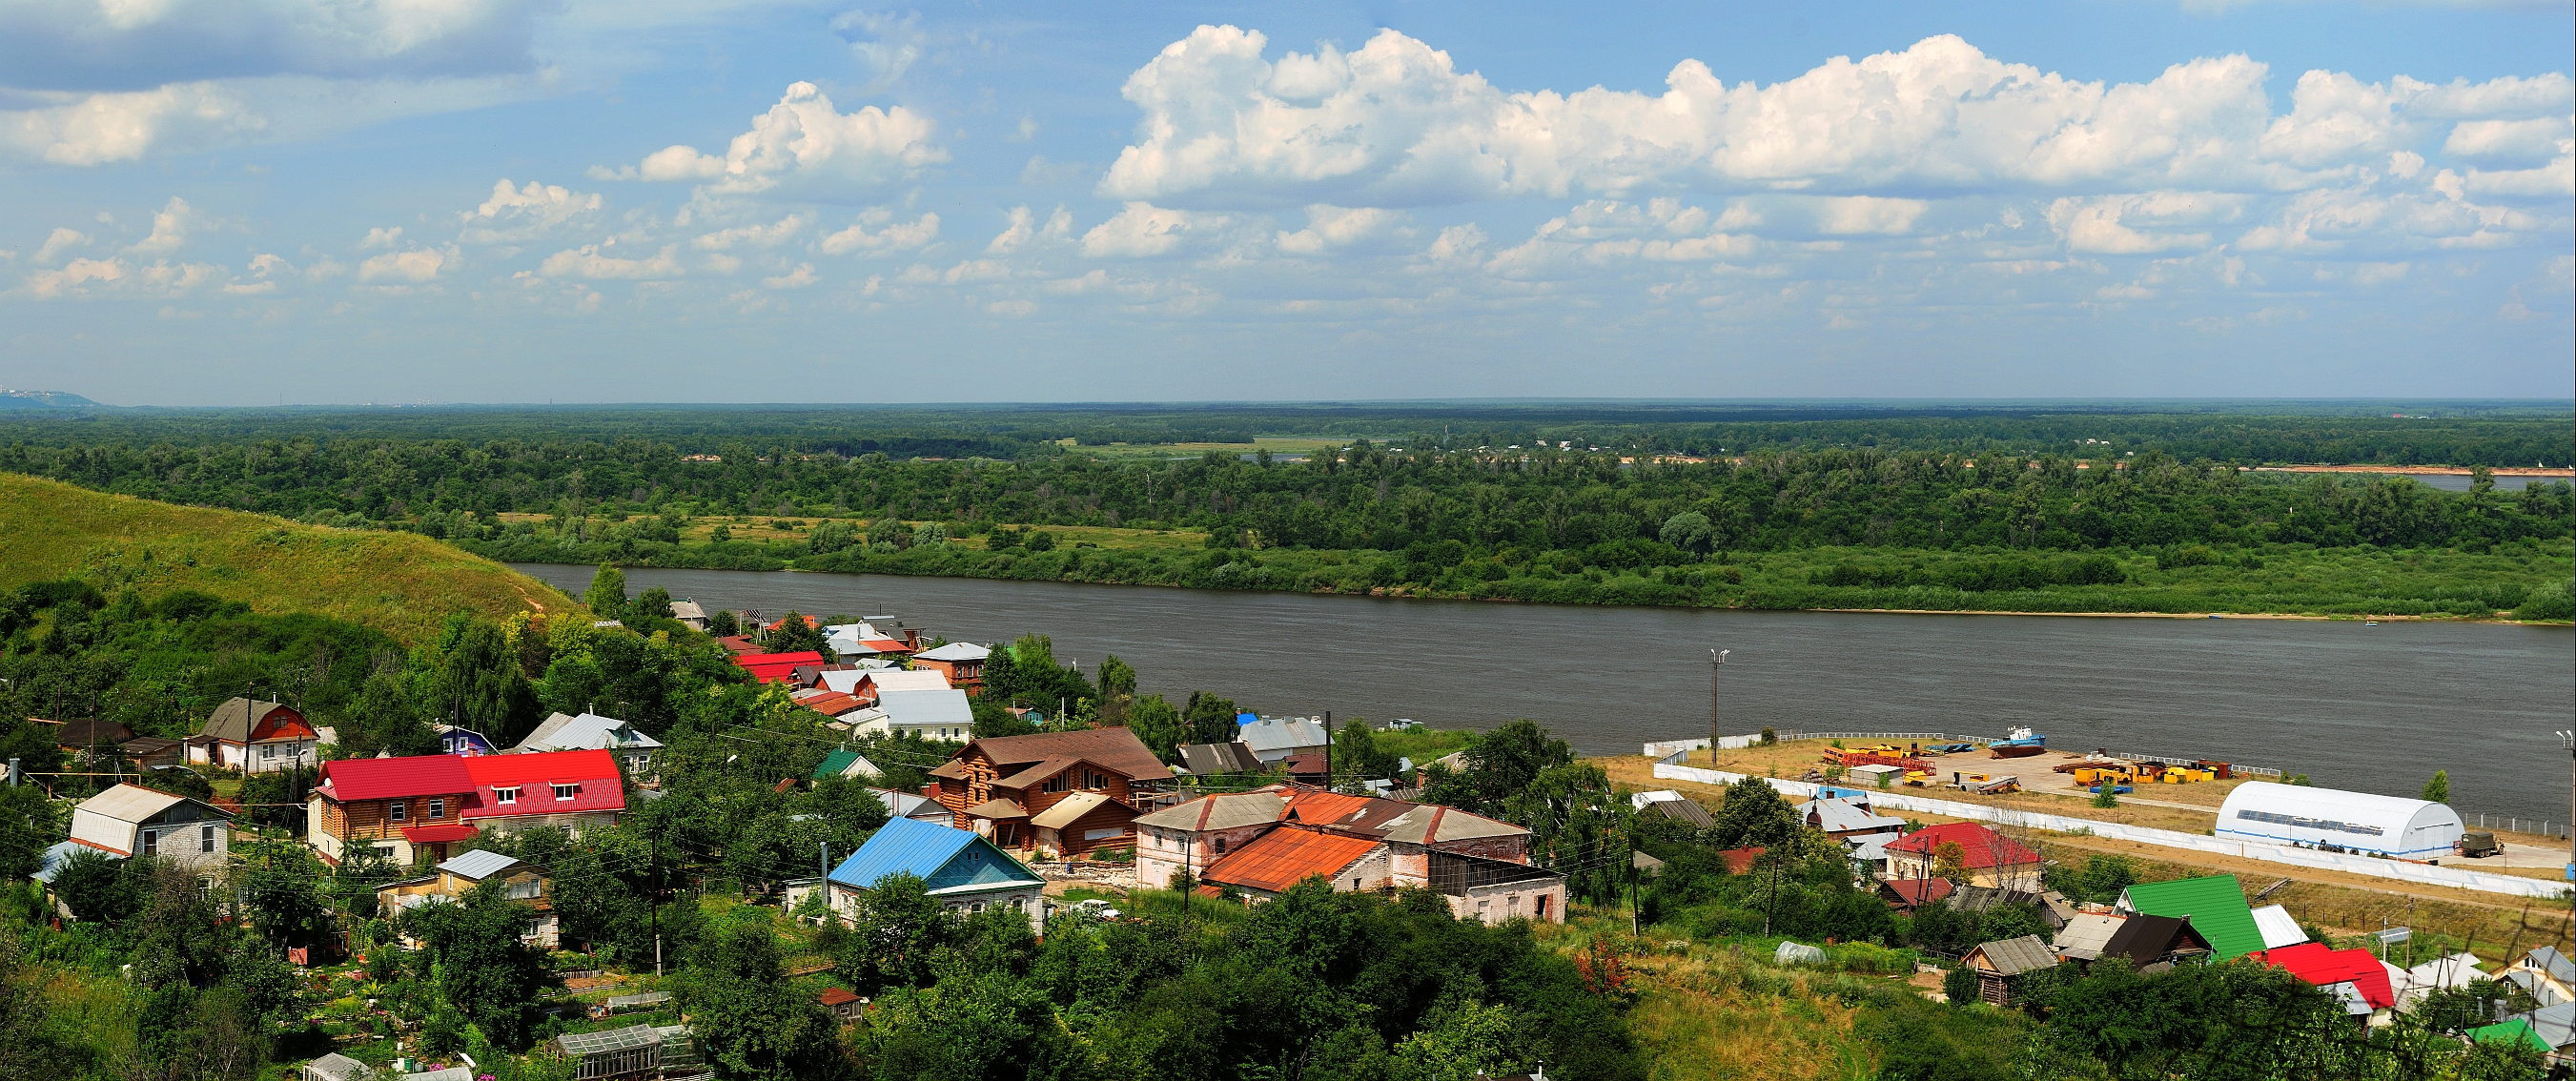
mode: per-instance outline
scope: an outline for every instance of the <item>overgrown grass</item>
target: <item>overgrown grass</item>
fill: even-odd
[[[562,611],[573,603],[545,583],[414,533],[318,528],[263,515],[170,505],[14,474],[0,474],[0,589],[79,573],[112,585],[134,585],[150,595],[184,588],[246,603],[262,614],[308,612],[374,627],[410,643],[432,636],[452,612],[497,618],[533,607]]]

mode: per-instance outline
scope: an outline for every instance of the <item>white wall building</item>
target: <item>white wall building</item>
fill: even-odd
[[[2258,781],[2242,784],[2229,794],[2220,811],[2217,837],[2377,854],[2403,859],[2436,861],[2451,854],[2464,829],[2460,818],[2449,806],[2415,799]]]

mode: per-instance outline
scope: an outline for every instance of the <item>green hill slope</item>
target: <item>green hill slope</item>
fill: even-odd
[[[261,613],[312,612],[377,628],[409,643],[430,636],[453,611],[498,617],[530,608],[562,611],[574,602],[543,582],[417,534],[334,529],[304,525],[269,516],[173,505],[89,490],[23,475],[0,473],[0,589],[79,573],[102,583],[131,584],[150,595],[185,587],[248,604]]]

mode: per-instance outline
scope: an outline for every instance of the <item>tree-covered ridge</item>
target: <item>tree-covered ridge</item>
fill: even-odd
[[[1634,549],[1630,563],[1668,556],[1655,547],[1766,551],[1840,544],[1940,549],[1986,546],[2064,550],[2199,543],[2482,547],[2507,540],[2569,536],[2572,506],[2565,484],[2447,494],[2403,479],[2247,474],[2230,465],[2147,453],[2096,457],[1825,449],[1680,463],[1585,451],[1435,451],[1387,449],[1364,440],[1298,464],[1215,454],[1175,461],[1114,461],[1077,454],[1020,462],[899,461],[883,455],[730,454],[709,462],[641,441],[549,444],[332,440],[181,447],[6,448],[0,466],[153,499],[260,511],[344,524],[386,523],[473,539],[497,538],[496,514],[853,514],[955,522],[1162,526],[1217,531],[1251,546],[1392,550],[1451,541],[1479,552]],[[652,520],[623,527],[638,541],[677,540],[676,529]],[[1669,544],[1663,526],[1684,513],[1706,519]]]
[[[1060,453],[1063,446],[1249,443],[1258,436],[1301,435],[1339,442],[1364,437],[1407,447],[1572,446],[1697,455],[1833,447],[2038,454],[2088,445],[2255,463],[2566,465],[2576,445],[2564,403],[2319,401],[1977,402],[1761,402],[1589,401],[1222,404],[847,406],[843,405],[346,408],[321,407],[23,413],[0,419],[0,441],[50,447],[183,446],[341,440],[411,442],[453,439],[476,445],[639,441],[672,446],[684,454],[810,454],[1025,458]]]

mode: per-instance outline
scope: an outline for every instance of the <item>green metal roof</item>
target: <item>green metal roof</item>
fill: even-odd
[[[2265,949],[2264,940],[2237,879],[2232,875],[2218,875],[2128,886],[2121,906],[2141,914],[2188,918],[2194,928],[2212,945],[2215,961],[2229,960]]]
[[[853,763],[862,757],[859,751],[843,749],[831,752],[815,770],[813,776],[815,780],[841,775]]]
[[[2538,1033],[2526,1019],[2517,1017],[2498,1023],[2467,1030],[2466,1035],[2474,1042],[2500,1040],[2525,1044],[2544,1054],[2552,1053],[2555,1049]]]

